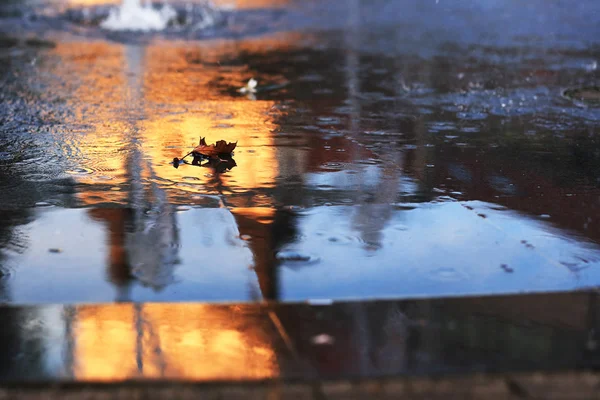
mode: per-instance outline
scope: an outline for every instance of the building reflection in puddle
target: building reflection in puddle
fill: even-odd
[[[366,377],[445,372],[513,371],[517,368],[524,369],[587,368],[597,364],[598,295],[581,292],[529,295],[472,297],[419,300],[336,303],[328,306],[311,306],[306,304],[250,305],[154,304],[116,304],[65,306],[0,307],[0,315],[6,323],[0,334],[0,381],[61,379],[85,381],[118,381],[136,379],[178,379],[204,381],[227,380],[259,380],[279,378],[331,378]]]
[[[206,380],[248,378],[257,379],[272,378],[278,375],[279,367],[270,330],[263,315],[248,307],[218,307],[197,304],[179,305],[155,304],[124,304],[109,307],[97,306],[77,307],[72,317],[73,353],[70,357],[76,361],[73,370],[75,379],[92,380],[115,380],[139,377],[154,378],[177,378]]]
[[[272,131],[276,128],[269,113],[275,103],[271,101],[224,98],[203,81],[226,77],[222,68],[209,67],[189,61],[190,54],[182,49],[149,46],[138,52],[128,46],[103,44],[91,49],[75,44],[60,44],[54,51],[71,64],[71,73],[80,76],[81,84],[76,90],[72,106],[80,118],[90,105],[96,104],[107,113],[94,115],[91,130],[68,141],[70,147],[78,149],[82,167],[73,169],[73,175],[81,189],[77,195],[82,204],[93,207],[88,212],[94,220],[105,221],[108,233],[108,278],[118,289],[117,300],[130,300],[133,278],[160,291],[170,280],[157,279],[158,269],[172,269],[164,265],[149,269],[156,270],[145,283],[136,270],[134,255],[148,253],[143,259],[161,259],[167,251],[181,247],[173,238],[177,235],[177,216],[168,204],[205,205],[224,204],[238,208],[257,190],[261,191],[274,187],[278,173],[277,153]],[[173,156],[181,156],[201,135],[215,141],[211,134],[221,139],[240,142],[233,159],[218,163],[210,161],[206,170],[187,167],[176,170],[166,167]],[[270,251],[265,247],[255,258],[261,264],[256,269],[266,276],[273,275],[274,264],[263,265],[262,261]],[[260,207],[250,207],[244,218],[274,213],[270,200]],[[259,277],[260,285],[267,298],[273,298],[275,281]],[[155,209],[156,204],[142,199],[165,196],[157,218],[145,215]],[[231,69],[229,78],[233,85],[245,81],[243,69]],[[252,228],[249,233],[241,232],[237,236],[252,236],[251,250],[263,235]],[[215,54],[241,51],[225,43]],[[205,64],[214,56],[214,50],[209,46],[208,52],[202,52]],[[176,111],[162,114],[160,110],[166,101]],[[162,223],[155,229],[149,225],[162,221],[160,214],[171,219],[171,223]],[[179,103],[189,108],[191,104],[198,104],[194,111],[179,111]],[[294,37],[280,40],[271,43],[286,47]],[[252,168],[238,168],[233,175],[223,174],[239,164]],[[240,196],[229,204],[228,196],[235,192]],[[95,61],[102,58],[103,70],[96,69]],[[154,255],[149,249],[164,249],[161,254]],[[186,74],[177,73],[180,63]],[[262,219],[257,226],[264,226],[267,221]],[[151,238],[148,229],[159,236]],[[182,76],[188,85],[181,85]],[[113,107],[103,107],[105,101]]]

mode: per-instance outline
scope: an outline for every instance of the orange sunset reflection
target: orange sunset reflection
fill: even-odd
[[[47,63],[42,66],[58,77],[58,83],[67,81],[71,95],[64,100],[73,113],[73,120],[81,129],[59,133],[63,136],[57,139],[62,153],[73,167],[66,171],[80,184],[85,185],[85,190],[78,191],[78,198],[86,204],[92,204],[105,202],[124,203],[128,196],[119,187],[126,182],[127,148],[131,127],[124,118],[113,110],[114,107],[123,110],[128,98],[128,72],[123,68],[126,63],[127,51],[123,46],[101,42],[85,43],[69,43],[61,42],[52,51],[54,58],[60,61],[53,63]]]
[[[223,379],[261,379],[277,377],[279,373],[279,365],[272,342],[277,339],[268,319],[258,311],[247,306],[223,307],[198,304],[150,304],[142,305],[124,304],[107,307],[99,306],[82,306],[76,314],[74,337],[75,345],[73,359],[77,361],[74,370],[76,378],[90,380],[120,380],[138,377],[153,378],[169,378],[206,380]]]
[[[168,163],[175,157],[180,157],[197,145],[200,136],[206,137],[209,144],[221,140],[238,143],[234,157],[240,168],[221,176],[223,183],[245,190],[253,188],[272,186],[278,173],[274,141],[271,131],[272,123],[264,120],[272,102],[245,102],[231,101],[220,103],[215,101],[204,106],[213,110],[206,114],[194,113],[186,113],[171,117],[152,119],[144,122],[143,136],[144,142],[150,144],[144,146],[145,154],[153,159],[159,166],[155,170],[158,177],[174,182],[181,182],[183,177],[190,176],[196,177],[206,183],[208,179],[205,175],[208,171],[192,166],[184,166],[178,169],[170,168]],[[222,119],[214,117],[220,113],[226,116]],[[255,123],[257,119],[261,120],[260,124]],[[215,127],[221,124],[226,128]]]
[[[154,239],[171,241],[168,231],[177,232],[179,216],[170,205],[228,206],[241,236],[253,237],[247,244],[254,256],[254,266],[264,298],[276,298],[277,264],[271,251],[281,239],[272,233],[277,219],[282,226],[292,222],[276,217],[275,196],[270,194],[279,181],[292,178],[306,169],[307,151],[296,140],[293,144],[277,137],[280,117],[287,112],[269,92],[261,93],[253,99],[236,91],[252,77],[262,84],[284,84],[284,76],[253,70],[251,64],[244,64],[244,55],[267,53],[279,50],[284,52],[301,45],[307,38],[295,32],[271,37],[247,39],[242,42],[231,40],[179,43],[155,41],[144,46],[114,43],[64,43],[49,51],[55,63],[42,66],[70,86],[71,96],[64,100],[73,114],[71,123],[82,127],[81,132],[69,131],[59,140],[70,169],[66,171],[76,182],[76,196],[81,206],[88,207],[88,215],[95,221],[105,225],[109,253],[106,258],[106,278],[119,289],[118,299],[128,299],[137,276],[132,271],[131,255],[140,236],[128,235],[127,228],[144,233],[144,224],[156,222],[145,215],[135,220],[132,212],[154,205],[158,198],[167,200],[160,210],[164,224]],[[233,156],[237,167],[220,174],[209,168],[183,165],[176,169],[170,164],[174,157],[181,157],[197,145],[200,137],[206,137],[208,144],[222,140],[238,143]],[[115,330],[131,329],[126,318],[112,321]],[[226,333],[221,338],[241,343],[236,334]],[[196,227],[188,229],[183,235],[197,234]],[[128,366],[123,373],[129,377],[132,373]]]
[[[132,146],[141,151],[143,175],[157,177],[164,185],[177,185],[186,177],[195,177],[203,187],[191,188],[179,184],[178,189],[199,193],[216,194],[211,184],[211,171],[186,166],[179,169],[170,168],[169,164],[173,157],[180,157],[196,146],[200,137],[206,137],[209,143],[219,140],[238,142],[235,159],[239,167],[219,177],[221,184],[238,192],[273,186],[279,173],[279,161],[273,132],[277,129],[273,108],[276,102],[272,100],[251,100],[235,91],[252,73],[241,67],[221,67],[211,62],[221,56],[230,57],[236,53],[278,47],[287,48],[294,45],[298,35],[290,34],[276,39],[254,40],[239,46],[231,41],[208,42],[198,46],[168,47],[160,44],[144,47],[104,43],[92,44],[70,43],[57,46],[53,54],[70,66],[68,70],[60,68],[59,64],[50,66],[51,71],[65,80],[73,82],[73,96],[67,100],[77,120],[86,122],[86,132],[70,134],[70,140],[63,140],[64,152],[77,166],[68,171],[77,182],[86,187],[77,194],[84,205],[103,203],[126,203]],[[178,200],[171,198],[172,202],[185,202],[185,197],[178,196]]]

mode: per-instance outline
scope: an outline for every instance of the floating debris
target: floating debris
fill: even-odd
[[[239,92],[244,94],[249,93],[256,93],[257,91],[257,82],[258,81],[253,78],[252,78],[247,82],[246,86],[242,87],[238,90]]]
[[[510,267],[506,264],[501,264],[501,266],[500,266],[503,270],[504,271],[508,273],[513,273],[514,271],[514,269]]]
[[[521,240],[520,243],[524,245],[525,245],[526,248],[533,249],[536,247],[530,243],[529,242],[525,240]]]
[[[211,158],[220,155],[231,154],[235,148],[238,142],[231,142],[227,143],[226,141],[222,140],[217,141],[216,144],[207,145],[205,138],[201,138],[199,144],[192,152],[192,154],[196,153],[197,154],[206,156]]]
[[[335,340],[331,335],[325,334],[320,334],[311,338],[312,343],[316,345],[330,345],[334,344]]]
[[[220,164],[221,161],[225,161],[224,169],[230,169],[236,166],[235,162],[232,158],[232,154],[237,145],[237,141],[228,143],[224,140],[220,140],[213,144],[208,145],[204,137],[201,137],[198,145],[190,152],[182,157],[181,159],[177,157],[173,158],[172,164],[176,168],[185,163],[184,159],[192,154],[193,158],[192,165],[199,165],[203,159],[208,159],[215,163]]]

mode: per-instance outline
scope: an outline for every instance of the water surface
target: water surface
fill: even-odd
[[[74,17],[85,12],[103,16],[108,6],[102,2],[7,2],[0,9],[0,103],[0,299],[12,303],[143,301],[220,301],[361,299],[575,290],[600,284],[600,147],[598,136],[600,113],[596,102],[565,96],[565,89],[587,88],[592,94],[598,81],[600,7],[594,2],[491,2],[451,4],[432,1],[411,5],[400,2],[240,2],[235,7],[218,1],[212,10],[219,17],[210,28],[172,27],[157,33],[109,32]],[[221,172],[214,165],[173,167],[170,161],[192,149],[200,139],[238,141],[232,168]],[[237,92],[251,78],[258,80],[258,93],[245,95]],[[174,2],[174,6],[185,16],[185,4]]]

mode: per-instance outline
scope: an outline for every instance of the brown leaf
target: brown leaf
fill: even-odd
[[[235,148],[238,142],[233,142],[227,143],[226,141],[222,140],[217,141],[216,144],[207,145],[205,138],[201,137],[200,141],[198,146],[194,148],[193,153],[200,154],[209,157],[214,157],[220,154],[230,154]]]

